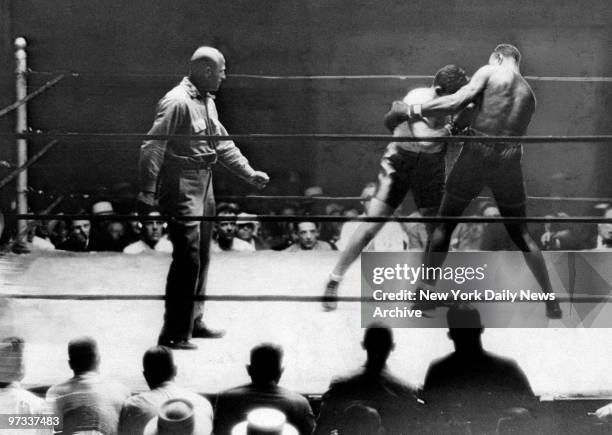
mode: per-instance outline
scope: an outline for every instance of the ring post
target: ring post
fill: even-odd
[[[16,75],[16,101],[20,101],[27,96],[27,56],[26,49],[27,43],[24,37],[17,37],[14,42],[15,49]],[[16,186],[16,200],[18,213],[28,213],[27,197],[28,175],[27,170],[22,170],[17,177]],[[19,133],[27,132],[27,105],[23,104],[16,109],[16,132]],[[17,139],[16,143],[17,165],[19,168],[27,162],[27,141],[24,139]],[[16,244],[25,246],[25,242],[27,235],[27,221],[23,220],[17,220],[17,237]]]

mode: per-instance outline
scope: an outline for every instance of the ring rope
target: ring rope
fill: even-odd
[[[215,198],[220,201],[231,200],[273,200],[294,201],[361,201],[365,199],[360,196],[340,196],[336,197],[332,196],[316,196],[310,197],[302,196],[280,195],[275,196],[265,195],[222,195]],[[553,197],[537,196],[528,196],[526,199],[536,201],[551,201],[570,202],[574,201],[579,202],[612,202],[612,198],[604,197],[563,197],[557,196]],[[475,199],[482,200],[494,200],[494,197],[479,196]]]
[[[19,100],[0,110],[0,118],[15,110],[30,100],[41,94],[49,89],[62,80],[66,77],[64,74],[60,74],[60,75],[49,81],[43,85],[20,100]]]
[[[76,220],[81,219],[99,222],[111,220],[122,221],[163,221],[186,222],[190,221],[211,222],[226,222],[230,221],[241,222],[250,222],[254,221],[265,222],[301,222],[305,221],[318,222],[403,222],[426,223],[458,222],[481,223],[549,223],[553,222],[564,223],[612,223],[612,218],[596,217],[485,217],[459,216],[455,217],[443,216],[392,216],[384,217],[362,216],[353,217],[345,216],[315,215],[293,215],[289,216],[269,215],[229,216],[181,216],[163,215],[151,217],[147,215],[93,214],[39,214],[30,213],[26,214],[9,214],[5,216],[20,220]]]
[[[45,145],[25,163],[21,166],[15,169],[0,181],[0,190],[20,174],[20,173],[28,168],[37,161],[41,158],[55,145],[60,142],[55,139]]]
[[[0,293],[0,298],[28,300],[64,300],[97,301],[105,300],[114,301],[122,301],[126,300],[131,301],[157,301],[166,299],[165,295],[111,294],[44,294]],[[272,295],[235,295],[228,294],[224,295],[213,295],[193,296],[194,301],[251,302],[323,302],[329,299],[324,296]],[[567,296],[557,295],[556,299],[560,302],[597,303],[612,303],[612,296],[608,295],[579,295]],[[385,303],[385,301],[378,301],[372,297],[350,296],[337,296],[338,302],[359,302],[366,303],[370,302]],[[541,302],[537,301],[521,300],[520,302]],[[397,303],[394,301],[387,301],[387,303]],[[491,303],[499,303],[496,301],[491,301]]]
[[[375,75],[377,74],[363,75],[271,75],[234,73],[226,75],[229,78],[240,78],[277,81],[280,80],[369,80],[373,79],[378,80],[394,79],[399,80],[412,80],[433,79],[434,75],[405,74]],[[114,73],[82,72],[64,71],[63,74],[76,78],[91,76],[100,77],[181,77],[185,74],[161,73]],[[612,82],[612,77],[606,76],[525,76],[526,80],[539,81],[570,82]],[[37,71],[30,69],[27,74],[36,75],[54,75],[60,73],[60,71]]]
[[[554,142],[563,143],[588,142],[603,143],[612,143],[612,135],[546,136],[466,136],[430,137],[424,136],[418,137],[363,134],[312,134],[308,133],[294,134],[274,134],[262,133],[219,135],[171,135],[132,133],[96,133],[74,132],[38,132],[6,133],[0,133],[0,137],[8,137],[18,139],[34,139],[38,138],[71,140],[78,139],[129,140],[167,140],[174,139],[200,141],[205,140],[269,140],[273,141],[290,140],[337,141],[408,142],[416,142],[420,141],[449,143],[464,142],[497,143],[519,142],[524,143],[550,143]]]
[[[324,195],[311,197],[296,195],[219,195],[214,198],[219,202],[224,201],[259,200],[274,201],[321,202],[332,201],[343,202],[356,202],[363,201],[362,196],[328,196]],[[95,197],[113,197],[113,192],[106,189],[96,192],[91,192],[71,193],[56,191],[47,191],[30,186],[25,194],[32,195],[38,195],[53,198],[59,197],[89,199]],[[605,203],[612,203],[612,197],[566,197],[556,196],[552,197],[540,196],[527,196],[528,201],[574,202]],[[483,196],[479,196],[474,199],[485,201],[494,201],[494,197]],[[412,198],[410,193],[405,197]]]

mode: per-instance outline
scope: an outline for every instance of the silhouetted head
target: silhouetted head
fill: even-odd
[[[207,46],[201,46],[193,54],[190,60],[190,69],[189,76],[191,81],[201,93],[208,92],[214,92],[218,90],[222,82],[226,77],[225,68],[226,70],[225,59],[222,53],[215,48]]]
[[[172,351],[168,348],[164,346],[155,346],[148,349],[143,356],[143,375],[149,387],[152,389],[156,388],[165,382],[173,380],[176,375],[176,366],[174,363]]]
[[[91,371],[97,371],[100,361],[100,357],[96,340],[91,337],[85,336],[76,338],[70,341],[68,345],[69,366],[76,375]]]
[[[448,336],[454,343],[456,351],[472,351],[477,349],[481,349],[481,343],[480,338],[484,328],[481,322],[480,314],[476,309],[466,305],[459,305],[449,308],[447,315],[447,320],[449,329]]]
[[[366,350],[367,356],[367,360],[366,364],[368,368],[381,370],[385,365],[390,353],[394,349],[395,345],[393,338],[393,333],[391,328],[382,323],[373,323],[367,327],[362,344],[362,347]]]
[[[521,56],[520,52],[515,46],[508,44],[499,44],[493,51],[489,59],[489,65],[499,65],[505,62],[509,61],[518,65],[520,64]]]
[[[466,72],[460,67],[451,64],[445,66],[436,72],[433,82],[433,85],[438,96],[453,94],[454,93],[469,82]]]
[[[282,363],[283,351],[282,347],[278,345],[270,343],[263,343],[251,349],[250,358],[250,363],[247,367],[247,371],[254,384],[267,384],[271,382],[278,383],[283,371]]]

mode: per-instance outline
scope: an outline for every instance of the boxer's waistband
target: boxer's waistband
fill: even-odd
[[[482,142],[474,141],[472,142],[466,142],[464,146],[468,145],[469,148],[475,148],[495,151],[501,153],[507,151],[522,150],[522,144],[515,142]],[[467,136],[484,137],[488,137],[490,136],[471,127],[467,129]]]

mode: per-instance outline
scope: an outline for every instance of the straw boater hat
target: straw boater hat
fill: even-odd
[[[246,420],[236,425],[231,431],[231,435],[298,435],[299,433],[295,427],[286,422],[286,417],[282,412],[271,408],[258,408],[248,413]]]
[[[92,213],[98,215],[112,214],[114,210],[113,211],[113,207],[111,203],[107,201],[100,201],[95,203],[94,203],[92,207]]]
[[[183,399],[172,399],[165,402],[161,407],[157,417],[155,417],[148,422],[144,430],[143,435],[210,435],[210,427],[203,422],[201,416],[195,414],[193,405],[190,401]]]

